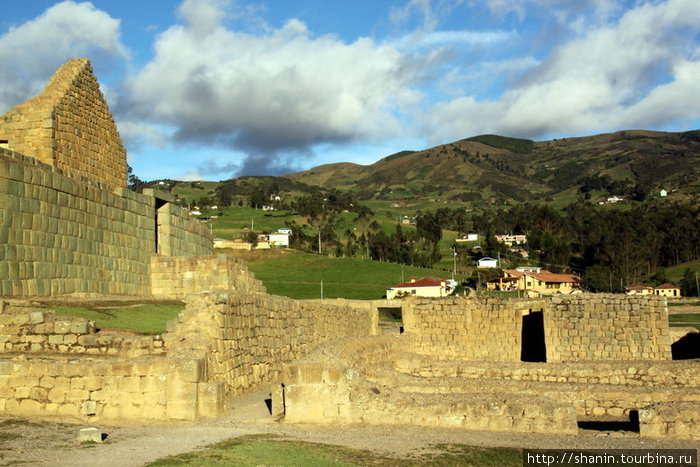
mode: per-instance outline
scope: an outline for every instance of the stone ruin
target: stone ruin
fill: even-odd
[[[269,295],[239,259],[213,254],[211,235],[203,224],[188,217],[169,195],[152,189],[140,194],[125,189],[126,153],[87,60],[71,60],[58,71],[42,94],[0,117],[0,414],[7,416],[52,417],[94,423],[189,421],[222,415],[229,398],[262,384],[272,384],[272,413],[286,422],[343,423],[400,423],[485,430],[575,434],[587,422],[622,422],[637,428],[643,437],[700,439],[700,377],[698,357],[675,362],[665,298],[585,294],[547,299],[413,298],[391,304],[349,300],[297,300]],[[185,302],[185,309],[162,336],[141,336],[98,330],[88,321],[60,316],[40,305],[63,298],[116,296],[153,300],[166,298]],[[400,306],[405,333],[388,336],[379,332],[377,306]]]

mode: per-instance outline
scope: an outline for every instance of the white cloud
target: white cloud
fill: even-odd
[[[120,21],[97,9],[89,2],[79,3],[72,1],[64,1],[49,8],[40,16],[19,26],[12,27],[0,37],[0,60],[4,65],[0,70],[0,108],[5,110],[28,99],[42,90],[50,76],[68,59],[79,57],[101,57],[107,59],[127,56],[128,52],[120,41]]]
[[[662,3],[646,3],[628,11],[614,24],[589,29],[587,34],[556,47],[544,61],[530,70],[524,78],[494,99],[479,101],[472,97],[461,97],[434,105],[424,122],[434,142],[456,139],[479,133],[494,132],[516,136],[540,137],[556,134],[576,134],[640,126],[653,127],[667,125],[677,119],[697,119],[700,115],[700,109],[689,104],[688,96],[699,96],[697,80],[698,61],[687,60],[689,40],[683,38],[696,36],[700,22],[700,3],[694,0],[670,0]]]
[[[129,80],[126,87],[133,113],[131,117],[153,122],[166,122],[174,127],[176,136],[181,142],[216,143],[245,150],[251,155],[248,162],[273,166],[288,163],[269,156],[283,150],[293,152],[298,156],[317,143],[381,137],[393,134],[399,129],[393,110],[413,97],[404,78],[409,71],[403,68],[402,55],[391,46],[376,44],[372,39],[362,38],[348,44],[333,36],[314,37],[300,20],[292,19],[279,29],[269,29],[267,33],[259,35],[227,29],[222,23],[210,24],[210,18],[221,18],[222,14],[209,13],[204,20],[188,17],[185,24],[171,27],[157,38],[154,59]],[[187,0],[187,8],[195,8],[200,0]],[[208,28],[204,34],[199,20],[207,22]]]

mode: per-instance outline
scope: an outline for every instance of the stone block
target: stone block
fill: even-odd
[[[199,382],[204,380],[204,361],[197,359],[179,359],[178,365],[177,374],[181,381],[191,383]]]
[[[198,394],[198,415],[204,417],[212,418],[220,416],[223,412],[224,406],[225,384],[218,382],[201,382],[197,384]]]
[[[92,427],[90,428],[84,428],[80,429],[78,435],[77,439],[79,443],[103,443],[103,439],[107,437],[103,435],[101,430],[97,428]]]

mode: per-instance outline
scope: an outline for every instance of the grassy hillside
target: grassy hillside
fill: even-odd
[[[451,273],[442,270],[418,268],[389,263],[352,258],[334,258],[291,250],[266,250],[253,252],[230,252],[245,259],[249,269],[263,282],[269,293],[299,299],[312,299],[321,297],[321,281],[323,281],[324,298],[371,299],[380,299],[386,293],[386,289],[414,277],[436,277],[449,278]]]
[[[559,199],[559,204],[584,197],[577,188],[604,175],[607,186],[605,190],[592,193],[591,202],[636,188],[647,196],[663,188],[679,200],[698,195],[700,184],[700,131],[673,133],[630,130],[608,134],[537,142],[494,135],[482,135],[420,151],[404,151],[387,157],[369,166],[349,164],[332,164],[285,176],[292,180],[313,186],[327,186],[332,182],[335,187],[360,193],[365,199],[393,201],[409,198],[435,201],[442,200],[461,202],[476,207],[494,203],[498,205],[534,199],[549,201]]]

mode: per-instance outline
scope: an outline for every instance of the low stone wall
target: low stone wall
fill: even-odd
[[[291,422],[337,423],[401,423],[474,429],[563,433],[577,433],[577,421],[629,421],[634,410],[642,413],[646,408],[662,402],[670,407],[651,412],[639,421],[656,427],[641,431],[643,437],[662,431],[669,437],[688,437],[696,412],[687,411],[679,415],[678,427],[673,427],[670,413],[681,413],[674,408],[700,406],[700,374],[697,361],[658,362],[650,361],[541,363],[487,362],[432,360],[430,356],[414,354],[416,335],[380,336],[373,338],[336,340],[319,347],[309,357],[285,366],[281,386],[273,386],[273,407],[278,415]],[[686,429],[684,436],[675,435]]]
[[[26,357],[0,360],[0,413],[7,416],[38,417],[42,418],[59,416],[63,419],[106,423],[124,421],[193,420],[200,416],[215,416],[221,413],[223,406],[223,392],[221,386],[202,381],[202,363],[197,361],[150,357],[143,357],[131,360],[111,359],[107,357],[84,357],[80,359],[56,356],[52,358]]]
[[[657,403],[639,411],[640,427],[640,434],[645,437],[700,440],[700,405],[697,401],[687,402]]]
[[[403,301],[402,312],[405,330],[414,336],[414,351],[438,359],[452,359],[499,362],[515,362],[524,359],[524,352],[533,347],[540,347],[542,361],[553,362],[570,361],[671,360],[671,353],[666,300],[662,297],[634,297],[606,294],[579,294],[570,296],[557,296],[546,299],[508,299],[463,297],[429,298],[413,298]],[[532,313],[541,313],[539,324],[534,323],[536,337],[532,337],[533,321],[525,332],[526,319],[538,317]],[[533,343],[538,337],[542,341]]]
[[[93,323],[84,319],[56,316],[55,311],[24,305],[20,306],[0,300],[0,355],[9,353],[38,354],[65,354],[108,355],[132,358],[144,355],[157,355],[165,352],[161,336],[148,336],[128,335],[121,333],[97,332]]]
[[[255,279],[254,275],[250,273],[242,260],[227,255],[205,256],[170,257],[158,255],[151,258],[151,294],[156,297],[163,297],[182,300],[188,295],[220,290],[224,291],[233,290],[243,293],[264,293],[265,289],[261,282]]]
[[[564,364],[536,363],[500,363],[496,365],[489,362],[455,361],[436,361],[421,355],[405,353],[395,355],[394,367],[400,372],[413,376],[423,377],[446,378],[489,379],[521,381],[619,385],[636,386],[700,387],[700,373],[696,362],[656,362],[652,361],[592,362],[571,362]]]
[[[287,366],[283,375],[283,391],[273,387],[273,407],[284,407],[284,420],[294,422],[396,424],[449,427],[483,430],[572,434],[577,432],[576,413],[573,406],[540,396],[508,394],[454,393],[440,391],[440,383],[431,385],[432,391],[414,391],[410,387],[387,384],[391,371],[379,362],[390,361],[399,344],[396,338],[382,337],[336,341],[321,347],[306,359]]]
[[[377,333],[376,312],[369,305],[343,301],[298,301],[283,297],[258,294],[216,292],[188,298],[185,312],[172,325],[173,332],[164,336],[170,348],[174,348],[176,341],[178,352],[207,360],[207,380],[225,383],[227,396],[240,393],[265,381],[277,379],[284,364],[304,356],[320,343],[340,337],[372,335]]]

